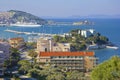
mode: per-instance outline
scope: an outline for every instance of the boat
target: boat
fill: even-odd
[[[9,26],[13,26],[24,27],[41,27],[43,25],[35,24],[12,24]]]
[[[41,27],[42,25],[34,23],[22,23],[18,22],[14,24],[10,24],[10,26],[14,26],[23,27]]]
[[[106,46],[106,48],[114,49],[118,49],[120,47],[114,46]]]

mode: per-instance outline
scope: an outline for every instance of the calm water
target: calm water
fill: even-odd
[[[108,37],[110,41],[114,43],[120,47],[120,35],[119,37],[120,33],[120,19],[87,19],[95,23],[95,25],[89,26],[60,26],[62,25],[56,26],[45,26],[33,28],[23,27],[0,27],[0,38],[7,38],[16,37],[20,36],[25,38],[27,41],[27,37],[29,36],[25,35],[20,35],[12,33],[6,32],[3,30],[10,29],[19,31],[34,32],[48,33],[59,34],[68,32],[73,29],[88,29],[92,28],[96,30],[96,31],[101,33],[101,34],[106,36]],[[116,55],[120,55],[120,49],[116,50],[112,49],[103,49],[101,50],[96,50],[95,53],[98,58],[99,58],[99,62],[103,62],[105,60],[109,59],[111,56]],[[71,23],[75,21],[79,21],[81,19],[53,19],[51,20],[62,22],[71,22]]]

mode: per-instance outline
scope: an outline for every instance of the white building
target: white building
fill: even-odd
[[[6,42],[0,42],[0,75],[3,75],[3,67],[4,61],[8,59],[10,55],[10,45]]]
[[[93,29],[89,29],[85,30],[82,30],[77,33],[80,34],[85,37],[88,37],[95,34],[97,32]]]

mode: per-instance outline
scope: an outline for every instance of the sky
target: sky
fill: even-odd
[[[78,16],[84,16],[101,15],[120,15],[120,0],[0,0],[0,11],[17,10],[24,11],[30,13],[31,13],[37,16],[52,17],[61,17]]]

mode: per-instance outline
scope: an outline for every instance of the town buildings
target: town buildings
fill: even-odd
[[[40,52],[37,58],[37,61],[45,64],[49,63],[50,64],[56,66],[63,66],[68,70],[76,70],[85,71],[89,71],[93,69],[95,66],[96,68],[97,62],[98,64],[97,60],[99,60],[94,56],[94,52]]]
[[[10,55],[10,45],[6,42],[0,42],[0,75],[3,75],[3,72],[4,68],[3,67],[4,61],[8,59]]]
[[[70,51],[71,45],[70,47],[70,43],[58,43],[54,42],[52,38],[39,38],[37,41],[37,50],[38,54],[40,52],[53,52],[66,51]]]
[[[16,38],[11,38],[9,41],[10,44],[12,48],[16,48],[20,49],[25,47],[25,43],[23,38],[22,37],[18,37]]]

